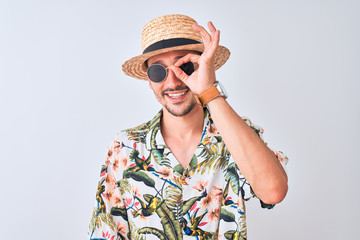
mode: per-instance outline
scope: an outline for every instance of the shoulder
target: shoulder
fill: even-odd
[[[150,130],[150,121],[147,122],[143,123],[135,127],[124,129],[116,133],[116,134],[113,138],[111,143],[108,146],[113,149],[120,147],[122,147],[124,144],[128,144],[132,142],[138,142],[145,143],[147,134]]]
[[[121,131],[116,135],[116,139],[124,141],[133,141],[141,143],[146,143],[146,137],[148,133],[159,128],[160,126],[160,119],[162,114],[161,110],[154,118],[150,120],[135,127],[125,129]]]
[[[118,179],[122,178],[122,173],[126,167],[130,164],[131,154],[137,149],[145,149],[146,137],[148,130],[149,122],[147,122],[135,127],[122,130],[118,132],[109,144],[107,150],[107,156],[106,160],[105,167],[108,173],[112,173]]]

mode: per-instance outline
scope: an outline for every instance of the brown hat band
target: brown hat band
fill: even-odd
[[[143,54],[154,51],[167,48],[180,46],[194,44],[201,44],[201,42],[192,39],[184,38],[173,38],[171,39],[167,39],[161,40],[152,44],[146,48],[143,52]]]

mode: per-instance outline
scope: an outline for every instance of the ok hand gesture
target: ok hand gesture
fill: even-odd
[[[215,73],[214,56],[216,51],[219,44],[220,35],[220,31],[215,28],[212,22],[208,22],[208,27],[210,31],[210,34],[206,31],[204,27],[196,24],[193,25],[194,30],[198,31],[201,35],[203,39],[204,45],[204,49],[203,54],[199,55],[195,53],[190,53],[179,59],[171,68],[177,77],[185,83],[189,87],[192,92],[196,94],[200,94],[209,88],[215,83],[216,79]],[[195,67],[195,71],[189,76],[179,68],[182,64],[190,61],[194,63]]]

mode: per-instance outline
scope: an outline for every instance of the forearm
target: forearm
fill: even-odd
[[[224,98],[219,97],[207,103],[216,127],[223,139],[238,167],[249,183],[257,196],[264,202],[270,204],[274,204],[280,202],[285,197],[287,190],[287,176],[277,157],[274,154],[265,144],[261,139],[230,106]]]

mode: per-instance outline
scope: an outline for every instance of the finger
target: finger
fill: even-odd
[[[212,59],[218,47],[220,38],[220,32],[221,31],[217,30],[211,35],[213,35],[211,44],[206,48],[206,52],[205,50],[202,55],[207,59]]]
[[[216,29],[212,22],[210,20],[208,23],[208,27],[211,33],[211,39],[212,37],[211,45],[218,45],[219,41],[219,37],[220,31]]]
[[[177,78],[179,78],[181,81],[186,82],[186,81],[189,77],[183,70],[178,67],[174,66],[170,66],[171,70],[173,71]]]
[[[216,30],[216,29],[212,22],[210,20],[207,25],[211,33],[215,32]]]
[[[220,38],[220,30],[216,30],[212,35],[213,35],[212,37],[212,41],[210,47],[211,51],[216,51],[217,48],[219,44]]]
[[[181,58],[177,60],[178,61],[174,64],[177,68],[178,67],[187,62],[190,62],[197,63],[199,58],[200,58],[200,55],[192,53],[190,53]]]
[[[197,24],[193,24],[193,29],[196,31],[198,31],[204,40],[204,45],[206,46],[210,44],[211,40],[211,36],[205,29],[205,28]]]

